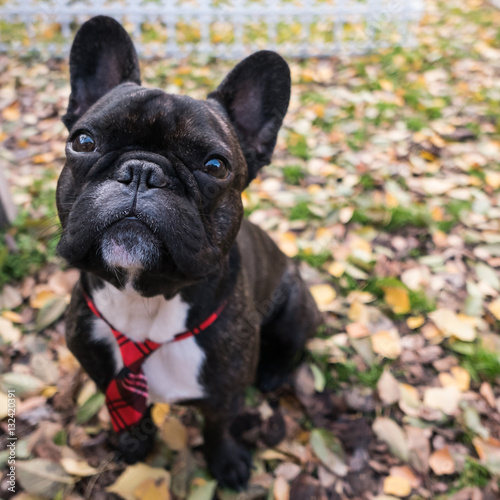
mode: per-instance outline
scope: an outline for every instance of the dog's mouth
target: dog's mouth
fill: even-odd
[[[163,250],[161,242],[147,223],[134,215],[130,215],[114,222],[104,230],[100,243],[100,249],[103,261],[109,268],[113,269],[118,268],[130,270],[137,270],[144,269],[153,270],[158,264]]]

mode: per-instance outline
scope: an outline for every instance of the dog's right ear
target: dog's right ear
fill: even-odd
[[[124,82],[130,81],[140,85],[140,71],[136,52],[132,40],[122,26],[112,18],[105,16],[97,16],[84,23],[76,34],[70,53],[70,73],[71,93],[66,115],[62,119],[69,131],[76,121],[99,99],[114,87]]]

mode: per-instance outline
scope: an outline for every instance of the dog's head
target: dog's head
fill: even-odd
[[[142,286],[144,294],[163,293],[154,283],[163,283],[173,291],[204,278],[219,269],[236,237],[243,214],[241,193],[262,166],[270,162],[277,135],[288,106],[290,94],[290,72],[286,63],[278,54],[268,51],[257,52],[239,63],[204,101],[141,86],[139,65],[133,43],[121,25],[111,18],[98,16],[83,24],[74,40],[70,58],[71,93],[67,112],[63,120],[69,131],[66,149],[67,160],[58,183],[57,206],[63,230],[58,251],[71,265],[97,274],[111,281],[125,274],[138,282],[151,283],[151,287]]]

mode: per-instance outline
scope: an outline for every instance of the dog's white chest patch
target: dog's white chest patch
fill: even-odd
[[[125,290],[120,290],[109,284],[103,288],[93,292],[92,297],[97,308],[112,326],[135,342],[142,342],[147,339],[160,343],[168,342],[177,334],[186,330],[186,321],[190,306],[182,300],[179,294],[169,301],[161,296],[150,298],[144,298],[128,286]],[[198,375],[205,358],[205,354],[192,337],[176,342],[162,345],[145,360],[142,367],[148,381],[150,401],[155,402],[173,402],[186,399],[198,399],[204,397],[204,391],[198,380]],[[96,339],[105,340],[113,346],[118,371],[124,366],[119,349],[111,331],[104,321],[95,318],[92,335]]]

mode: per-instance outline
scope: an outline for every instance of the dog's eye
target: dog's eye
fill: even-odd
[[[77,136],[72,142],[72,149],[77,152],[92,152],[95,150],[96,146],[94,139],[90,135],[82,133]]]
[[[225,164],[222,159],[216,158],[212,158],[205,163],[203,171],[213,177],[220,179],[226,178],[228,174],[228,170]]]

